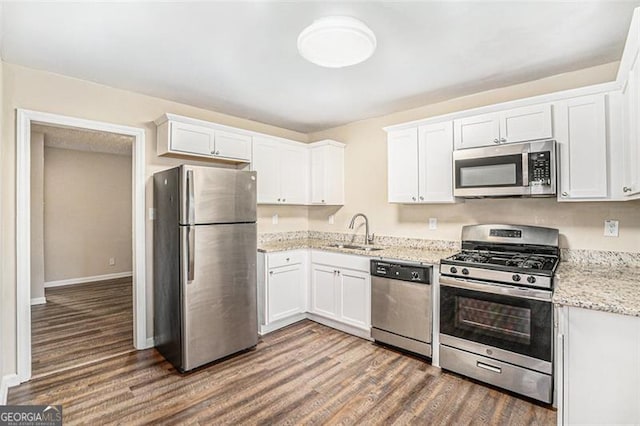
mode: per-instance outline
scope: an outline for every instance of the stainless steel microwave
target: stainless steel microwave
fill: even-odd
[[[556,195],[557,188],[556,173],[556,142],[552,140],[508,144],[459,150],[453,152],[454,170],[454,196],[459,197],[473,198],[482,197],[551,197]]]

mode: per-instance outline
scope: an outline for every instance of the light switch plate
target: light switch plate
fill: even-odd
[[[432,230],[436,230],[437,228],[437,218],[429,218],[429,229]]]
[[[331,214],[328,219],[328,223],[332,225],[335,223],[335,215],[333,214]]]
[[[273,214],[272,219],[272,223],[273,225],[277,225],[279,220],[278,214]]]
[[[109,257],[109,264],[110,266],[114,266],[116,263],[115,258],[111,257],[110,259]]]
[[[617,220],[605,220],[604,223],[604,236],[613,237],[618,237],[619,235],[619,221]]]

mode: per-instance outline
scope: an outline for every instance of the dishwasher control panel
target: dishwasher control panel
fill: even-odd
[[[431,273],[432,267],[428,266],[402,263],[377,260],[371,260],[371,275],[381,277],[398,280],[429,284],[431,283]]]

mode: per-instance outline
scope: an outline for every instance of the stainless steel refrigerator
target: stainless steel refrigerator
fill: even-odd
[[[154,336],[156,349],[180,371],[184,372],[251,347],[257,345],[258,335],[256,300],[256,252],[257,246],[256,223],[256,173],[227,169],[184,165],[154,174]]]

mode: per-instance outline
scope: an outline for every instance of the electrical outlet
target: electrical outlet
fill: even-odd
[[[436,230],[437,228],[437,218],[429,218],[429,229],[432,230]]]
[[[149,208],[148,212],[149,216],[149,220],[154,220],[155,218],[155,209],[153,208]]]
[[[618,237],[619,235],[619,221],[617,220],[605,220],[604,223],[604,236],[614,237]]]
[[[278,214],[273,214],[272,219],[272,223],[273,225],[277,225],[279,220]]]
[[[328,219],[328,223],[332,225],[335,223],[335,215],[333,214],[331,214]]]
[[[115,258],[111,257],[110,259],[109,257],[109,264],[110,266],[114,266],[116,263]]]

